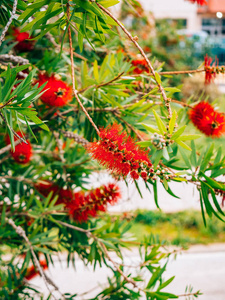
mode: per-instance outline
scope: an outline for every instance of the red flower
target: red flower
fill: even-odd
[[[66,189],[61,188],[56,184],[53,183],[49,181],[41,181],[36,183],[35,182],[34,186],[39,193],[46,197],[51,193],[49,192],[53,192],[52,196],[52,200],[57,194],[58,196],[58,198],[56,204],[64,204],[68,202],[68,201],[72,201],[74,199],[74,195],[72,191],[73,190],[68,189],[64,190]]]
[[[189,116],[190,119],[197,128],[206,135],[208,136],[215,137],[219,137],[225,133],[225,116],[221,113],[215,111],[214,109],[209,103],[205,102],[201,102],[198,104],[190,111]]]
[[[44,90],[46,90],[42,96],[40,97],[43,102],[51,106],[55,106],[58,107],[66,105],[68,102],[72,100],[72,88],[69,86],[64,82],[62,80],[56,79],[55,75],[50,76],[50,77],[46,74],[41,74],[41,73],[38,75],[39,79],[35,82],[38,83],[39,88],[42,84],[43,84],[47,82],[46,87],[45,85]]]
[[[89,217],[95,217],[98,211],[106,211],[108,203],[112,205],[118,201],[121,196],[121,194],[118,186],[112,183],[110,184],[101,186],[101,187],[93,190],[85,194],[83,192],[79,192],[75,193],[73,199],[65,203],[68,212],[76,222],[86,222]]]
[[[135,144],[134,140],[130,137],[124,132],[121,133],[122,127],[116,123],[111,126],[109,126],[105,129],[100,129],[100,136],[101,140],[97,142],[89,143],[87,150],[91,153],[93,158],[98,160],[100,164],[106,166],[110,170],[117,175],[126,176],[129,174],[134,179],[138,179],[141,174],[142,170],[148,170],[152,165],[148,157],[148,153],[146,151],[142,150]]]
[[[20,32],[18,28],[17,30],[16,27],[13,31],[13,36],[14,36],[16,41],[18,42],[16,46],[14,47],[19,51],[23,51],[21,52],[27,51],[31,51],[34,47],[35,41],[30,39],[34,38],[32,37],[34,36],[29,37],[29,33],[27,32]]]
[[[31,280],[32,279],[39,274],[39,273],[34,265],[32,265],[32,266],[28,268],[26,273],[25,277],[27,280]],[[42,260],[41,259],[40,264],[44,270],[48,268],[48,266],[46,260]]]
[[[215,78],[216,76],[216,74],[215,61],[211,67],[212,59],[212,58],[207,55],[205,57],[205,83],[206,85],[211,83]],[[217,62],[218,64],[218,59]]]
[[[31,159],[32,153],[32,147],[28,140],[27,143],[28,144],[22,143],[21,143],[15,146],[15,151],[11,150],[11,154],[14,159],[17,163],[24,164],[28,163]],[[9,144],[10,144],[10,139],[8,135],[6,138],[6,143]],[[17,132],[17,133],[20,137],[24,137],[23,136],[21,132]],[[18,140],[18,138],[14,137],[14,140]]]
[[[134,60],[131,62],[134,67],[135,65],[135,67],[133,71],[134,74],[140,74],[144,72],[150,73],[149,72],[149,68],[147,62],[146,63],[145,59],[138,59]]]
[[[197,3],[199,5],[207,5],[207,1],[205,0],[188,0],[193,3]]]

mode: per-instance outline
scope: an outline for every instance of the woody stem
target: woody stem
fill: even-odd
[[[69,43],[70,49],[70,53],[71,67],[72,85],[73,92],[75,97],[77,101],[81,107],[81,108],[85,114],[96,131],[99,136],[100,132],[98,128],[94,122],[93,120],[88,113],[80,100],[76,90],[75,83],[74,67],[73,52],[72,39],[70,26],[69,24],[68,29]],[[69,21],[69,3],[67,3],[67,11],[68,23]]]

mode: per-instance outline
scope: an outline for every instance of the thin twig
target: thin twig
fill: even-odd
[[[29,247],[34,260],[35,265],[44,281],[47,288],[49,292],[53,297],[56,300],[55,296],[51,294],[53,293],[52,292],[49,287],[50,282],[49,281],[49,277],[47,280],[47,277],[42,268],[39,262],[35,253],[32,245],[25,232],[21,226],[17,226],[13,220],[6,217],[5,219],[8,224],[12,226],[18,235],[24,239]]]
[[[195,69],[197,70],[193,70],[179,71],[172,71],[158,72],[159,75],[176,75],[187,74],[198,73],[205,72],[205,69]]]
[[[131,284],[136,288],[137,288],[139,292],[143,292],[144,291],[140,288],[138,286],[134,280],[126,276],[123,271],[119,268],[119,266],[110,256],[108,252],[106,247],[105,247],[104,243],[98,240],[99,243],[104,253],[108,260],[112,263],[114,267],[120,274],[125,280],[126,281]]]
[[[57,43],[54,38],[52,34],[49,32],[47,33],[46,33],[45,37],[46,35],[46,37],[54,46],[55,47],[58,49],[61,49],[61,46],[58,44]],[[74,55],[75,56],[80,59],[87,61],[88,59],[81,55],[75,52],[73,53]],[[71,51],[67,48],[63,47],[62,49],[67,52],[69,53]]]
[[[24,58],[20,56],[16,56],[7,54],[1,54],[0,57],[0,61],[12,62],[16,64],[19,64],[24,65],[29,64],[29,60]]]
[[[4,108],[6,106],[11,102],[18,96],[16,95],[14,96],[7,101],[6,103],[1,106],[0,105],[0,109]]]
[[[143,138],[134,127],[125,120],[119,116],[121,115],[115,112],[113,112],[115,116],[129,128],[135,133],[140,141],[141,141],[145,140]]]
[[[109,85],[121,77],[124,73],[124,72],[121,73],[116,76],[116,77],[109,81],[105,83],[101,83],[101,84],[89,86],[78,91],[77,90],[77,94],[78,94],[82,93],[91,88],[95,88],[97,89],[101,87]]]
[[[2,32],[1,36],[0,37],[0,47],[5,37],[5,35],[8,29],[11,24],[14,17],[16,13],[17,6],[18,0],[14,0],[12,12],[10,17],[5,27]]]
[[[3,114],[0,112],[0,116],[12,132],[19,140],[22,140],[20,141],[26,144],[28,144],[26,140],[19,136],[14,130],[8,123],[5,118]]]
[[[98,128],[94,122],[93,120],[88,113],[80,100],[76,90],[75,83],[74,66],[73,53],[73,49],[71,31],[69,21],[70,15],[69,8],[70,6],[68,1],[67,6],[67,11],[68,25],[68,31],[70,50],[71,70],[72,82],[72,87],[74,95],[76,99],[81,107],[81,108],[85,114],[96,131],[99,136],[100,132]]]
[[[11,150],[11,144],[10,144],[6,146],[1,149],[0,150],[0,155],[5,154],[3,153],[7,152]],[[21,142],[22,141],[18,140],[16,141],[15,141],[14,145],[15,143],[15,146],[21,143]]]
[[[69,131],[60,130],[65,137],[72,139],[77,142],[77,143],[82,145],[85,146],[89,144],[89,142],[85,139],[77,134]]]
[[[82,232],[88,235],[90,235],[90,231],[93,230],[95,229],[93,229],[87,230],[73,225],[57,220],[57,224],[58,223],[66,227],[73,229],[77,231]]]
[[[112,15],[111,12],[110,12],[100,4],[99,3],[92,0],[91,1],[91,2],[95,2],[98,7],[102,10],[116,22],[128,37],[134,44],[138,49],[145,60],[150,70],[156,81],[163,98],[168,111],[168,117],[171,118],[172,116],[172,112],[170,106],[170,104],[168,100],[164,89],[160,82],[158,80],[156,76],[156,73],[150,61],[143,50],[140,46],[137,41],[137,38],[132,36],[117,18]]]

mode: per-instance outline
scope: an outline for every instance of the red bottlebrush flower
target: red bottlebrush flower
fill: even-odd
[[[47,82],[46,87],[45,85],[44,90],[46,90],[42,96],[40,97],[43,102],[51,106],[53,106],[60,107],[65,105],[70,101],[72,100],[72,88],[64,82],[63,81],[56,78],[55,75],[49,76],[45,74],[39,74],[39,79],[35,82],[38,83],[39,88],[42,84],[43,84]]]
[[[15,47],[17,50],[22,52],[27,51],[31,51],[34,47],[35,41],[30,39],[34,38],[32,37],[34,36],[29,37],[29,33],[27,32],[20,32],[18,28],[17,30],[16,27],[13,31],[13,36],[14,36],[16,41],[18,42],[16,46]]]
[[[47,197],[52,190],[53,194],[52,198],[54,198],[55,195],[59,192],[60,188],[60,187],[56,185],[49,181],[43,181],[45,180],[41,181],[40,181],[34,184],[35,189],[41,194],[46,197]]]
[[[15,151],[11,150],[11,154],[15,161],[20,164],[24,164],[28,163],[31,159],[32,153],[32,147],[28,140],[27,143],[28,144],[22,143],[21,143],[15,146]],[[10,139],[8,135],[6,138],[6,143],[9,144],[10,144]],[[20,137],[24,137],[23,136],[21,132],[17,132],[17,133]],[[17,140],[19,139],[15,137],[14,139]]]
[[[207,55],[206,55],[204,59],[205,63],[205,83],[206,85],[212,83],[216,76],[216,74],[215,61],[211,67],[212,59],[212,58]],[[217,59],[217,63],[218,65],[218,61]]]
[[[141,73],[145,72],[149,73],[149,68],[147,62],[146,63],[145,59],[135,59],[137,60],[132,60],[132,62],[131,62],[134,67],[135,67],[133,71],[134,74],[143,74]]]
[[[193,3],[197,3],[199,5],[207,5],[207,1],[205,0],[188,0]]]
[[[39,273],[34,265],[32,265],[32,266],[28,268],[26,273],[25,277],[27,280],[31,280],[32,279],[39,274]],[[40,264],[44,270],[48,268],[48,266],[46,260],[42,260],[41,259]]]
[[[53,183],[49,181],[41,181],[36,183],[35,182],[34,186],[39,193],[46,197],[48,196],[50,192],[53,192],[52,196],[52,200],[57,194],[58,196],[58,198],[56,204],[65,204],[74,199],[74,195],[72,191],[73,190],[67,189],[66,190],[61,188],[56,184]]]
[[[118,186],[113,183],[109,183],[111,184],[101,186],[101,187],[91,191],[89,193],[85,194],[82,192],[75,193],[73,200],[66,203],[66,207],[68,212],[75,221],[80,222],[86,222],[89,217],[95,217],[98,211],[106,211],[108,203],[112,205],[118,201],[121,196],[120,190]]]
[[[225,117],[222,113],[216,112],[212,106],[209,103],[205,102],[200,102],[190,111],[189,116],[190,119],[197,128],[206,135],[214,138],[215,137],[219,137],[225,133]]]
[[[87,150],[91,153],[93,158],[98,160],[100,164],[104,165],[116,175],[125,176],[130,175],[134,179],[138,179],[138,178],[143,170],[148,170],[152,165],[148,157],[148,153],[137,146],[132,138],[130,137],[124,132],[121,133],[122,127],[116,123],[111,126],[109,126],[105,129],[100,129],[100,136],[101,140],[97,142],[89,143]]]

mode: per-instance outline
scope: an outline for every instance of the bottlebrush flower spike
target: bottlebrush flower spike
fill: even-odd
[[[14,28],[13,31],[13,36],[14,36],[16,41],[18,42],[16,46],[15,47],[17,50],[22,52],[29,51],[33,50],[35,42],[34,40],[30,40],[34,37],[33,36],[29,37],[29,33],[27,32],[20,32],[19,29]]]
[[[27,280],[31,280],[32,279],[39,274],[39,272],[33,264],[32,266],[28,268],[26,273],[25,277]],[[46,260],[41,260],[40,263],[41,266],[44,270],[48,268],[48,266]]]
[[[15,161],[20,164],[24,164],[28,163],[31,159],[32,153],[32,147],[28,140],[27,143],[28,144],[22,143],[21,143],[15,146],[15,150],[14,153],[11,149],[11,154]],[[10,145],[10,139],[8,135],[5,140],[8,146],[9,143]],[[22,133],[18,131],[17,134],[21,137],[23,137]],[[18,138],[14,137],[15,141],[19,139]]]
[[[201,102],[194,106],[191,110],[189,114],[189,118],[198,129],[206,135],[215,138],[215,137],[219,137],[225,133],[225,117],[223,114],[216,111],[214,109],[209,103],[205,102]]]
[[[206,85],[212,83],[216,76],[216,74],[215,61],[211,67],[212,59],[212,58],[207,55],[206,55],[204,59],[205,61],[205,83]],[[218,63],[218,58],[217,60],[217,65]]]
[[[56,204],[65,204],[69,201],[71,201],[74,199],[74,195],[72,191],[73,190],[68,189],[64,190],[66,189],[61,188],[56,184],[53,183],[49,181],[42,181],[35,183],[34,186],[39,193],[46,197],[51,193],[49,192],[53,192],[52,196],[52,200],[57,194],[58,196],[58,198]]]
[[[121,197],[121,193],[119,187],[113,183],[109,183],[111,184],[101,186],[101,187],[93,190],[85,194],[83,192],[79,192],[74,194],[74,198],[66,203],[65,204],[68,211],[69,215],[71,215],[74,220],[78,222],[85,222],[91,217],[95,217],[99,211],[106,211],[108,203],[112,205],[118,202],[119,198]]]
[[[125,177],[129,175],[134,179],[138,179],[140,175],[145,181],[149,178],[144,175],[144,178],[142,175],[144,171],[148,174],[153,173],[152,164],[148,157],[148,153],[137,146],[132,138],[130,137],[123,131],[121,134],[122,128],[119,124],[114,124],[109,126],[105,129],[100,129],[100,136],[101,140],[97,142],[89,143],[87,150],[91,153],[93,158],[99,161],[99,163],[103,165],[117,175]]]
[[[72,100],[72,88],[64,82],[61,80],[57,79],[55,75],[49,76],[45,73],[41,73],[38,75],[39,79],[34,83],[38,83],[39,88],[42,84],[43,84],[47,82],[46,86],[44,87],[45,93],[40,97],[43,102],[51,106],[60,107],[64,106],[65,105],[70,101]]]
[[[141,73],[145,72],[149,73],[149,68],[147,62],[146,63],[145,59],[135,59],[137,60],[132,60],[132,62],[131,62],[134,67],[135,65],[135,67],[133,71],[134,74],[143,74]]]

